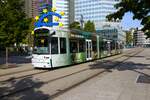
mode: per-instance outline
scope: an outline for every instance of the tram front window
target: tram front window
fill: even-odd
[[[33,53],[36,54],[48,54],[49,52],[49,46],[48,37],[49,31],[46,29],[41,29],[37,30],[33,33],[35,33],[34,40],[34,48]]]

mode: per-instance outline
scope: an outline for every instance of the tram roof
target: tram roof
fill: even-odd
[[[70,32],[77,35],[81,35],[85,37],[85,38],[96,37],[96,33],[83,31],[81,30],[75,29],[71,29]]]
[[[110,40],[115,40],[113,38],[109,38],[97,32],[93,33],[95,32],[88,32],[76,29],[71,29],[70,32],[76,35],[81,35],[85,37],[86,38],[91,38],[95,39],[97,37],[95,36],[99,36],[101,39]]]

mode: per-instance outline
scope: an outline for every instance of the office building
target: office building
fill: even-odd
[[[114,6],[117,2],[118,4],[120,0],[74,0],[75,8],[74,12],[75,14],[75,20],[77,21],[81,21],[83,18],[84,22],[85,22],[89,20],[93,21],[95,23],[96,29],[101,29],[103,26],[108,25],[115,26],[119,26],[120,23],[118,19],[118,22],[108,22],[106,18],[107,15],[116,11],[115,7]]]
[[[39,6],[38,0],[25,0],[25,12],[27,16],[27,17],[32,18],[33,18],[39,14],[38,6]]]
[[[75,10],[74,12],[75,8],[75,4],[74,1],[76,0],[69,0],[69,22],[70,24],[74,22],[75,18]]]
[[[146,36],[143,31],[138,31],[140,30],[136,31],[135,31],[133,35],[134,41],[134,46],[146,47],[150,47],[150,39],[146,39]]]
[[[69,1],[67,0],[53,0],[53,7],[56,7],[57,11],[55,12],[60,13],[62,11],[66,12],[65,13],[65,14],[62,18],[61,20],[60,18],[60,23],[61,21],[64,25],[64,28],[68,28],[69,24]],[[54,21],[54,20],[53,19],[53,21]]]
[[[123,32],[121,28],[111,27],[113,26],[107,25],[109,26],[104,26],[102,29],[98,30],[96,30],[96,33],[101,35],[101,36],[106,38],[110,40],[118,41],[120,43],[124,45],[126,41],[125,32]]]

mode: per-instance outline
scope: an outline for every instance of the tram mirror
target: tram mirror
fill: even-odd
[[[55,35],[57,33],[54,31],[50,33],[50,36]]]
[[[33,49],[33,51],[37,51],[37,47],[35,46]]]

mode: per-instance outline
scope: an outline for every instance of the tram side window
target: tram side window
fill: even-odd
[[[70,53],[77,53],[78,51],[77,42],[75,41],[70,41]]]
[[[66,38],[60,38],[60,53],[62,54],[66,53]]]
[[[85,50],[85,41],[84,40],[80,40],[79,43],[79,52],[84,52]]]
[[[51,40],[51,54],[58,54],[58,38],[56,37],[52,37]]]
[[[116,42],[114,40],[113,45],[113,49],[116,49]]]
[[[115,48],[114,41],[112,41],[110,45],[111,46],[111,50],[114,50]]]
[[[118,47],[118,43],[116,41],[116,49],[120,49]]]
[[[117,47],[116,48],[117,44],[115,40],[113,43],[113,49],[116,49]]]
[[[99,44],[99,48],[100,52],[102,50],[104,50],[104,46],[102,45],[104,45],[103,41],[100,41]]]
[[[92,46],[94,52],[97,52],[97,42],[96,41],[92,41],[93,46],[92,44],[93,48]]]

